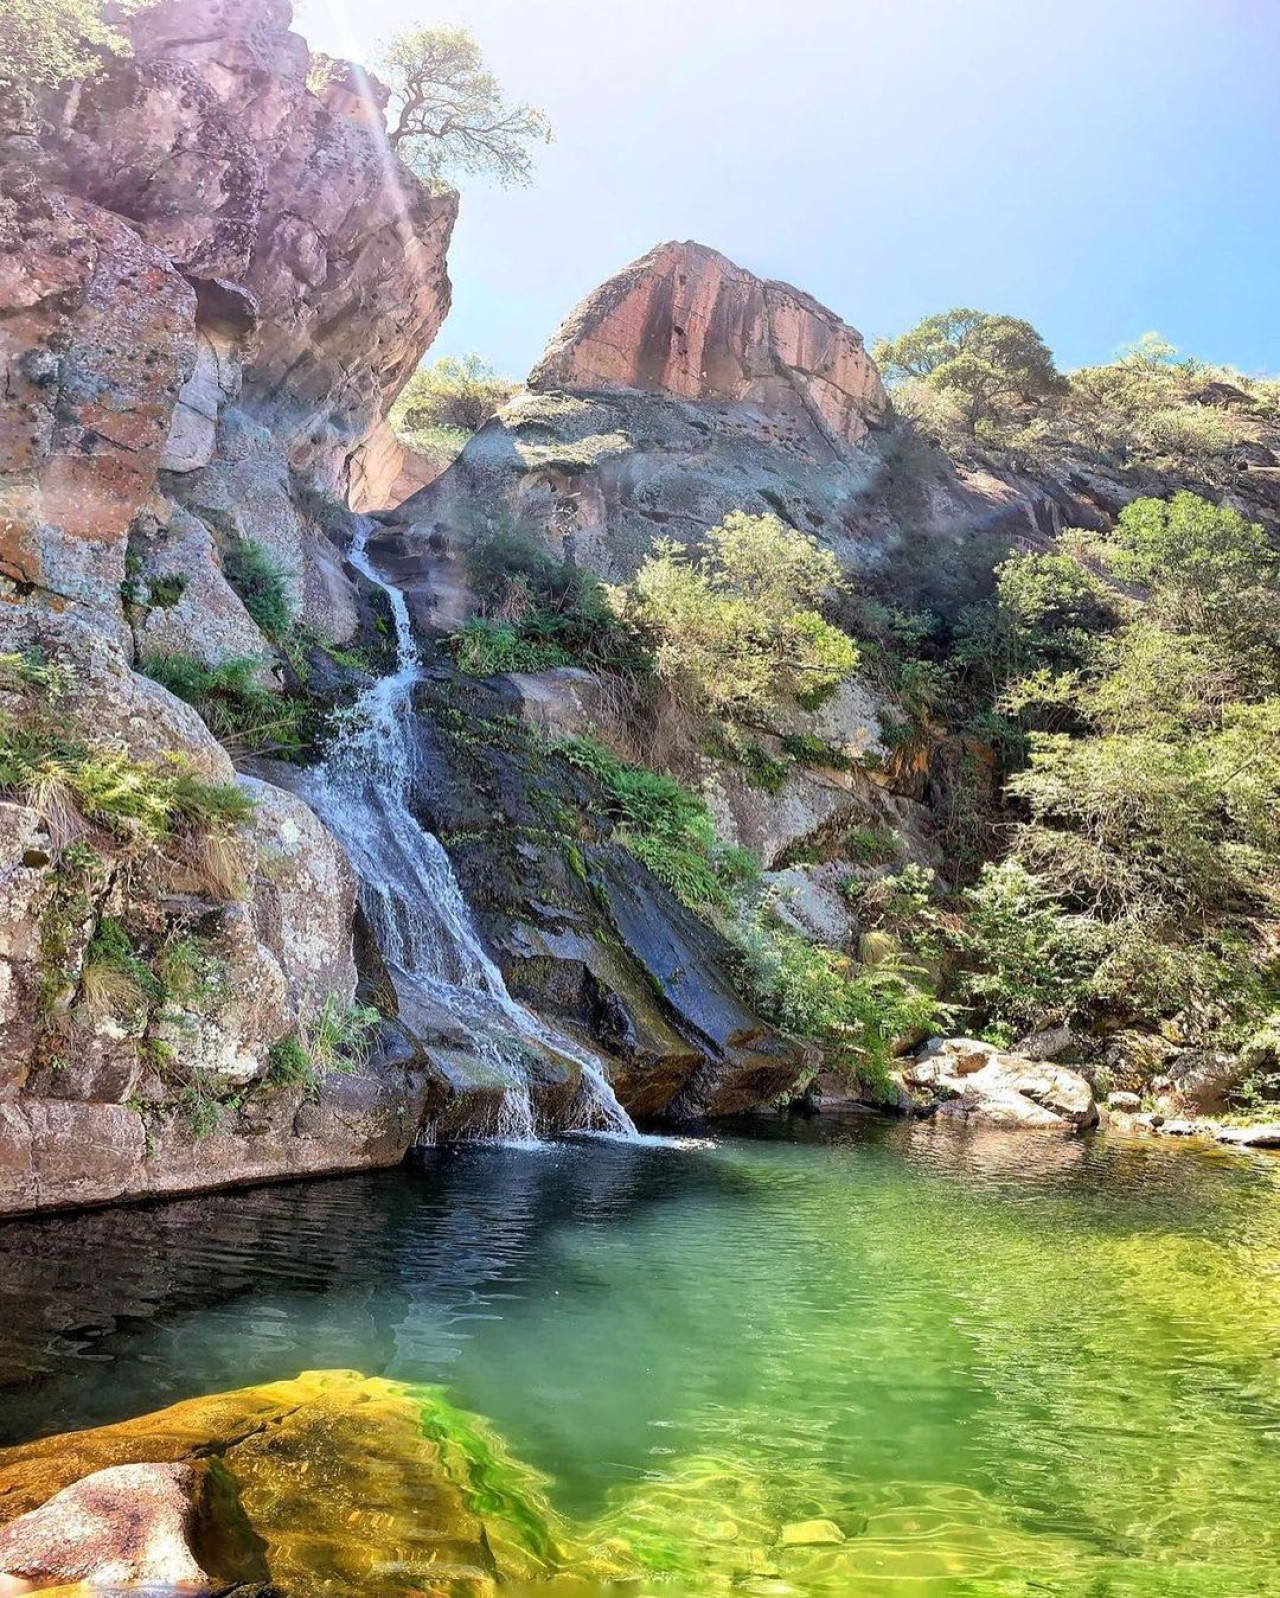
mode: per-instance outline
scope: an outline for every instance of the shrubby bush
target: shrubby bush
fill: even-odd
[[[1124,510],[1112,537],[1086,545],[1099,570],[1070,573],[1071,556],[1022,557],[1001,567],[993,620],[1016,640],[1003,656],[1005,666],[1033,665],[1000,694],[1007,711],[1031,723],[1026,764],[1006,784],[1016,815],[1005,864],[989,869],[965,897],[963,929],[957,940],[960,991],[986,1025],[1001,1036],[1067,1017],[1153,1023],[1176,1016],[1184,1034],[1220,1044],[1238,1043],[1266,1024],[1276,1005],[1274,935],[1280,904],[1280,645],[1276,558],[1261,530],[1234,511],[1182,493],[1169,502],[1138,500]],[[1060,715],[1056,729],[1045,730],[1046,706]]]
[[[658,541],[630,584],[611,592],[619,616],[652,643],[655,668],[687,708],[750,722],[788,700],[814,707],[856,669],[859,656],[854,640],[822,617],[819,607],[844,585],[838,562],[811,537],[792,530],[775,515],[754,516],[735,511],[707,534],[705,553],[696,556],[671,540]]]
[[[648,670],[649,658],[644,644],[633,628],[616,614],[604,586],[586,569],[556,559],[532,540],[506,530],[479,539],[467,550],[467,580],[481,607],[482,615],[459,628],[448,644],[462,669],[480,677],[510,671],[534,671],[571,663],[613,672],[636,673]]]
[[[412,445],[419,435],[441,430],[460,434],[464,440],[475,432],[518,391],[518,384],[501,376],[476,353],[457,358],[445,356],[417,368],[393,405],[389,418],[394,429]]]

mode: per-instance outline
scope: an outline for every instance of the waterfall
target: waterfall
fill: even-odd
[[[582,1085],[571,1120],[574,1128],[634,1138],[636,1129],[611,1088],[601,1060],[529,1012],[510,995],[500,971],[482,945],[444,846],[414,818],[408,802],[419,751],[413,728],[412,691],[422,672],[404,593],[375,570],[366,551],[371,523],[363,520],[348,554],[348,561],[388,597],[394,621],[397,652],[395,669],[370,685],[347,712],[323,763],[310,773],[306,796],[345,849],[359,878],[361,903],[390,972],[406,1019],[444,1015],[467,1030],[466,1048],[502,1087],[501,1110],[493,1133],[502,1140],[531,1143],[539,1136],[526,1061],[531,1045],[578,1067]]]

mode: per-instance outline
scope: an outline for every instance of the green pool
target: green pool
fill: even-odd
[[[1280,1160],[1148,1144],[969,1134],[924,1126],[825,1121],[661,1146],[572,1141],[535,1151],[480,1147],[431,1156],[409,1170],[0,1227],[0,1443],[119,1420],[200,1394],[334,1368],[431,1386],[477,1420],[527,1476],[530,1495],[582,1551],[608,1553],[626,1576],[591,1576],[583,1558],[562,1578],[565,1593],[921,1594],[1280,1595]]]

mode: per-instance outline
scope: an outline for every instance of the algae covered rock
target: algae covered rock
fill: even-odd
[[[269,1578],[273,1591],[295,1598],[342,1592],[397,1598],[416,1588],[456,1598],[480,1598],[502,1580],[534,1581],[546,1577],[560,1560],[562,1537],[545,1502],[541,1478],[513,1462],[484,1423],[454,1408],[436,1391],[338,1370],[185,1402],[122,1424],[43,1439],[0,1452],[0,1551],[54,1545],[54,1531],[93,1505],[98,1521],[75,1575],[106,1571],[105,1580],[194,1581],[194,1591],[222,1590],[229,1581]],[[146,1527],[164,1528],[168,1563],[147,1563]],[[208,1570],[223,1576],[216,1588],[201,1584]],[[63,1567],[48,1563],[34,1568],[58,1575]],[[239,1566],[228,1570],[229,1549]]]

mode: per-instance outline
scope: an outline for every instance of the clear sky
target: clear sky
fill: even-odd
[[[1024,316],[1038,326],[1065,367],[1107,358],[1119,344],[1154,328],[1185,351],[1251,371],[1280,371],[1280,0],[579,0],[304,0],[295,24],[317,49],[369,60],[379,39],[412,22],[467,25],[512,96],[539,104],[554,122],[557,140],[539,153],[535,186],[515,193],[475,183],[465,189],[450,263],[455,305],[432,353],[480,352],[505,372],[523,377],[564,315],[590,289],[660,240],[694,237],[752,270],[805,288],[872,339],[900,331],[928,313],[962,304]]]

